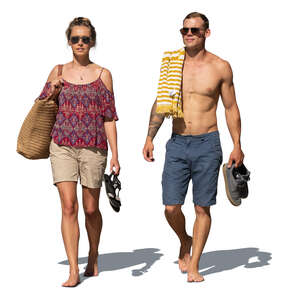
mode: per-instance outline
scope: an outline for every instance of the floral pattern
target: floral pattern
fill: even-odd
[[[115,106],[114,95],[106,87],[100,77],[96,80],[87,84],[75,84],[65,81],[58,97],[59,109],[56,117],[56,121],[52,130],[51,135],[56,144],[75,147],[95,147],[107,150],[107,140],[104,128],[104,122],[105,118],[112,119],[117,121],[118,119]],[[50,88],[50,82],[47,82],[44,87],[38,99],[42,99],[46,97]]]

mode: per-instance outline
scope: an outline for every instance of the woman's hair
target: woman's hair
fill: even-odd
[[[94,47],[96,43],[96,32],[94,27],[91,23],[91,22],[88,18],[80,17],[76,17],[78,18],[74,18],[70,23],[65,33],[66,33],[67,40],[69,41],[70,39],[72,28],[75,26],[85,26],[89,28],[91,33],[91,38],[94,42]]]

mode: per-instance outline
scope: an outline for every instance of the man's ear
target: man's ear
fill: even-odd
[[[207,30],[206,28],[205,35],[206,38],[210,36],[211,35],[211,31],[209,28]]]

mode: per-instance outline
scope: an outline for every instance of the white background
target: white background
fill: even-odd
[[[183,297],[203,299],[236,299],[252,297],[265,299],[275,292],[273,299],[280,299],[281,282],[283,271],[283,107],[283,12],[280,8],[281,1],[96,1],[70,1],[10,1],[1,7],[1,151],[1,208],[0,212],[1,244],[1,295],[1,299],[51,299],[57,297],[76,299],[87,297],[102,299],[169,299]],[[209,18],[212,34],[206,42],[206,49],[231,62],[236,92],[242,119],[242,143],[246,164],[251,173],[250,194],[240,207],[233,207],[226,198],[223,177],[220,172],[217,203],[212,209],[212,227],[200,264],[206,280],[199,284],[186,283],[186,275],[180,273],[176,264],[179,246],[177,239],[164,219],[160,185],[166,144],[171,132],[171,120],[165,121],[155,140],[155,163],[147,163],[142,156],[151,106],[155,98],[162,54],[166,50],[174,50],[183,46],[179,32],[184,16],[193,11],[203,12]],[[57,64],[71,62],[72,54],[66,43],[65,32],[70,21],[77,16],[89,17],[97,31],[97,47],[91,50],[91,59],[112,71],[117,111],[120,119],[117,123],[119,142],[123,206],[119,214],[112,212],[103,189],[101,196],[101,207],[104,223],[99,251],[101,272],[97,278],[87,278],[74,289],[61,288],[61,283],[67,279],[69,268],[60,232],[61,212],[57,189],[53,186],[49,160],[29,161],[16,153],[17,136],[24,118],[42,89],[50,71]],[[81,230],[79,250],[80,272],[84,272],[88,247],[81,201],[81,189],[79,184],[78,189],[80,205],[79,221]],[[218,111],[219,126],[225,163],[233,146],[224,117],[224,109],[220,100]],[[188,231],[192,232],[194,216],[190,186],[184,209]],[[250,269],[244,266],[251,262]]]

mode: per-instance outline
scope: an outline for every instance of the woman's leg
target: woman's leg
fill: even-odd
[[[88,260],[88,264],[85,271],[84,276],[98,276],[98,267],[97,262],[98,252],[98,248],[102,226],[102,217],[99,208],[99,202],[100,188],[91,189],[83,186],[83,204],[85,215],[85,223],[88,235],[89,243],[90,247]]]
[[[76,190],[77,182],[65,181],[67,182],[61,182],[56,184],[59,192],[61,202],[62,210],[62,217],[61,228],[63,240],[70,267],[70,275],[67,281],[62,284],[64,286],[76,286],[79,282],[78,254],[79,233],[78,214],[78,203]]]

